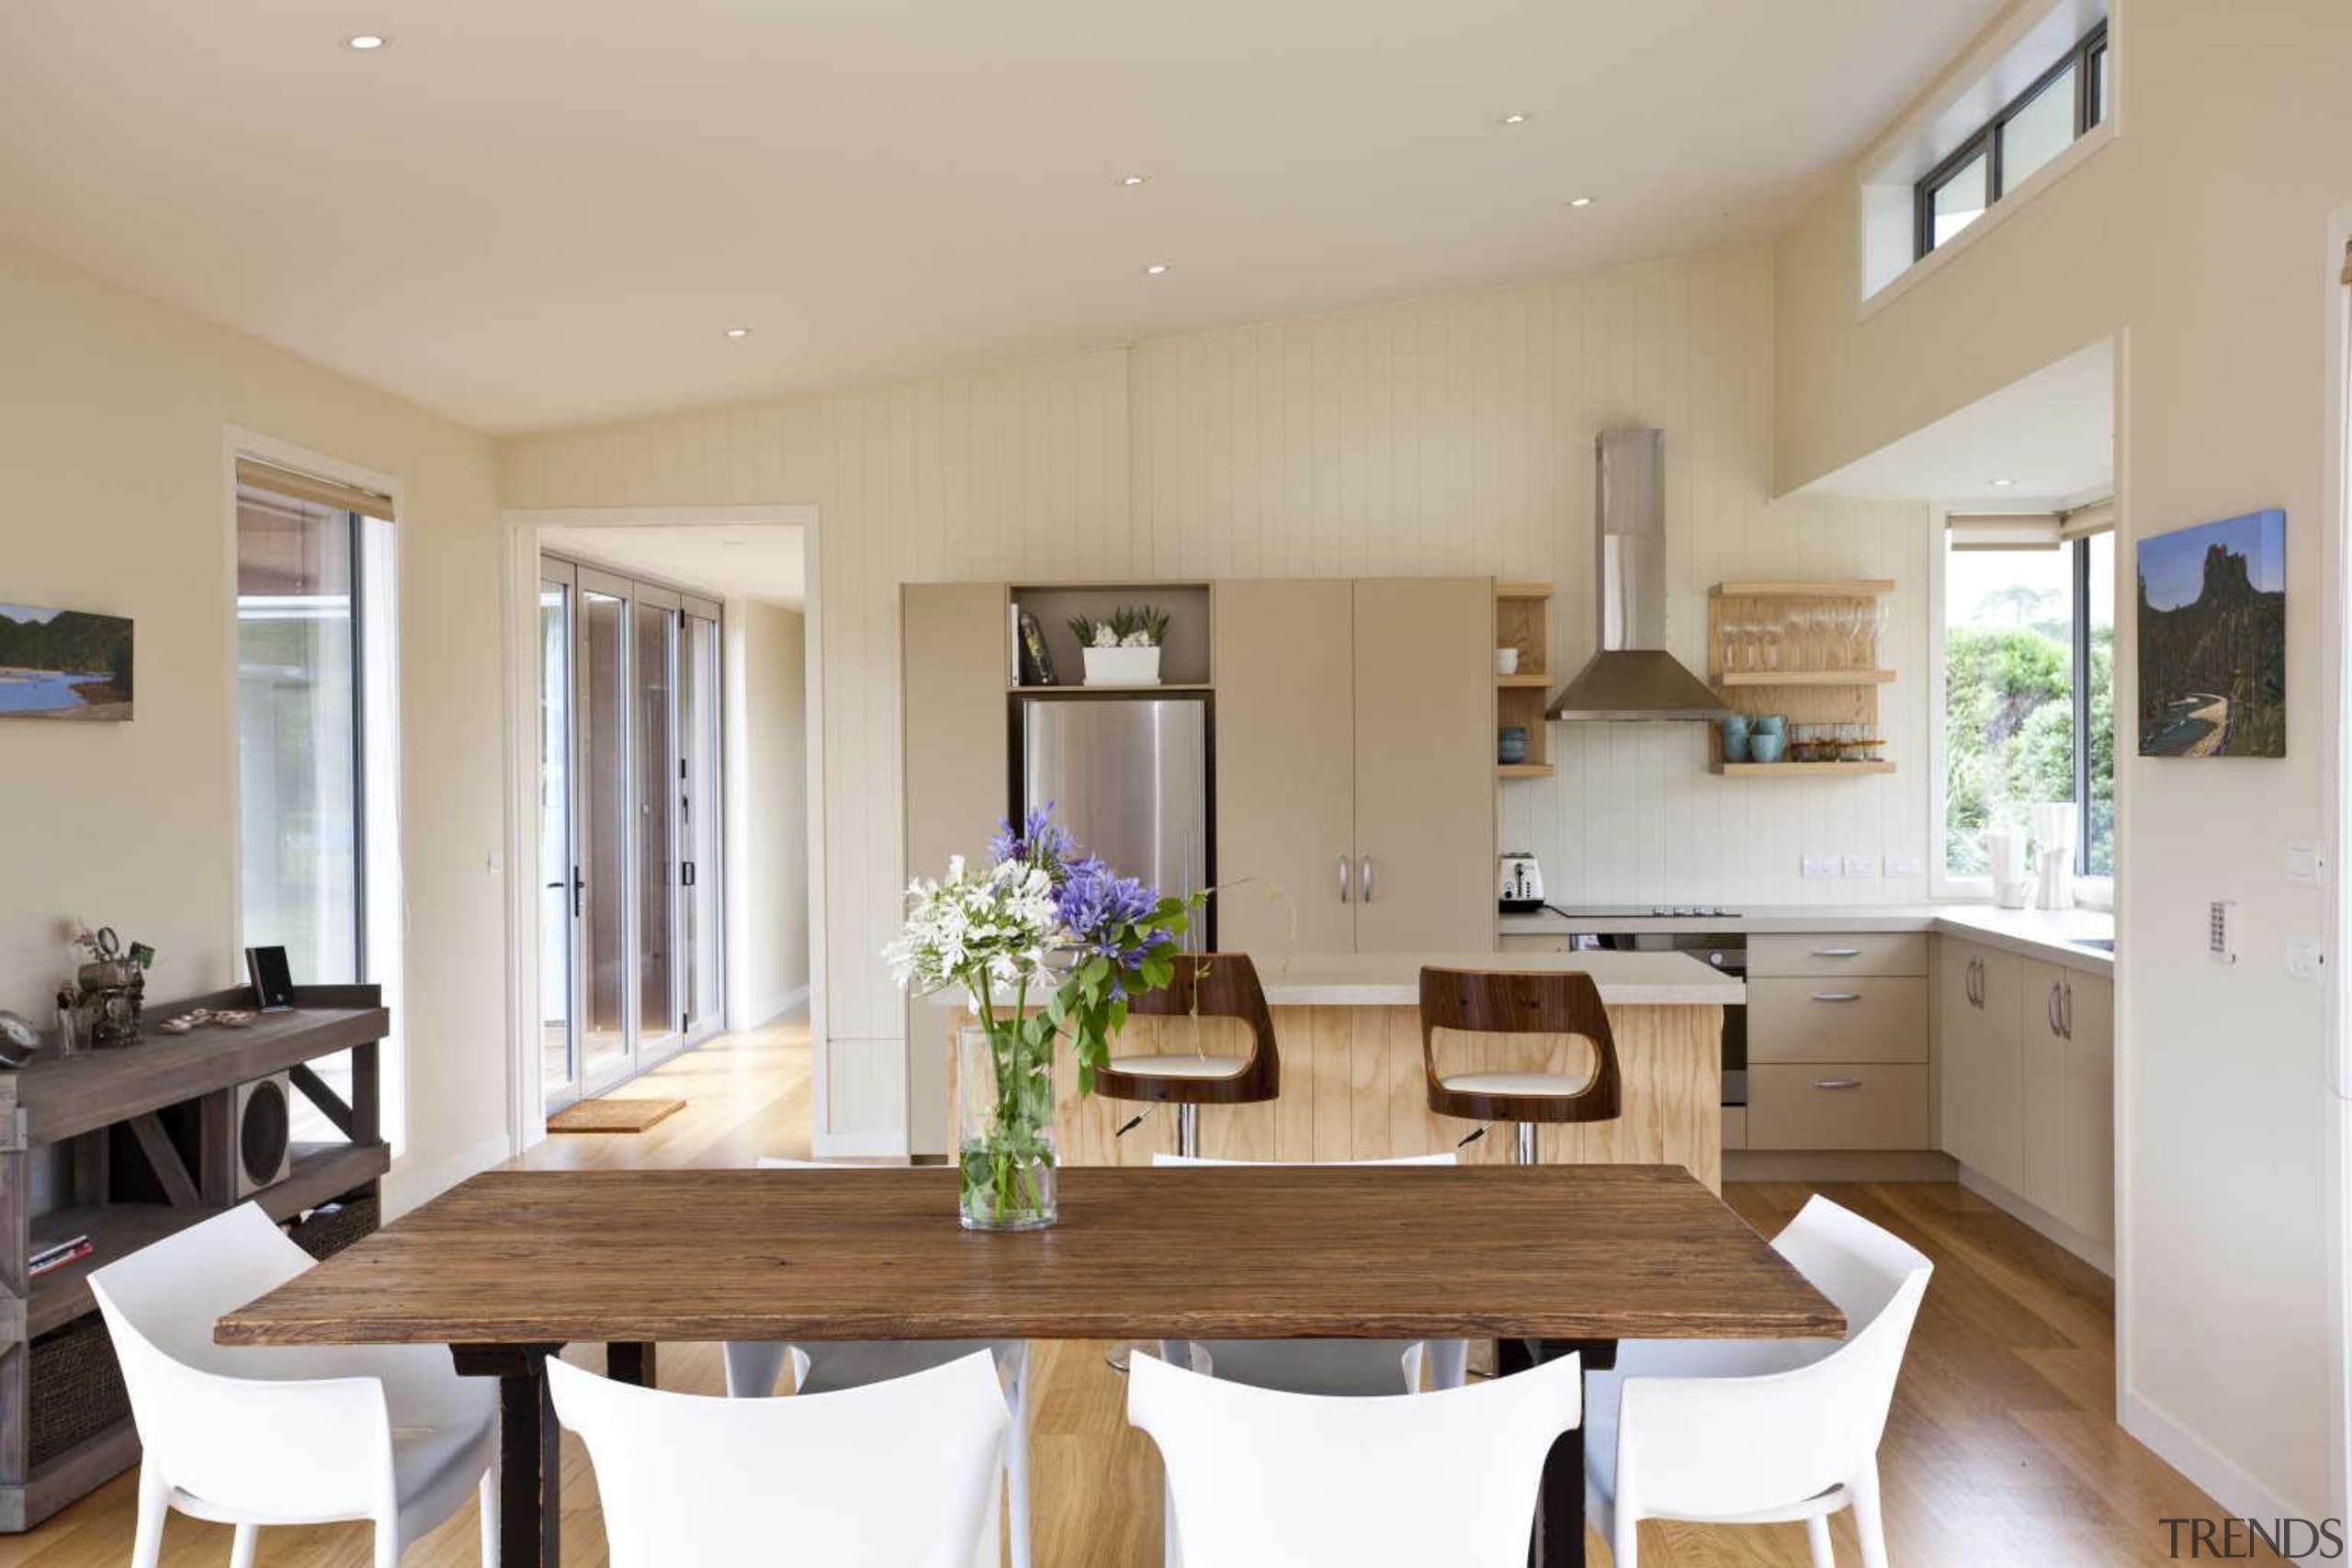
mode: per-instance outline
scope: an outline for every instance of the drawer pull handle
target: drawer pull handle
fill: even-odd
[[[1846,992],[1813,993],[1811,999],[1817,1002],[1838,1003],[1851,1003],[1862,999],[1860,993]]]
[[[1827,1078],[1815,1081],[1815,1085],[1816,1089],[1827,1090],[1852,1090],[1861,1087],[1861,1080],[1851,1078]]]
[[[1862,953],[1860,948],[1849,947],[1816,948],[1812,951],[1812,955],[1816,957],[1843,959],[1858,957]]]

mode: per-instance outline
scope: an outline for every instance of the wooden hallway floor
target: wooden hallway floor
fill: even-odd
[[[2215,1504],[2114,1424],[2112,1285],[2102,1276],[1961,1188],[1946,1184],[1862,1184],[1821,1190],[1917,1244],[1937,1264],[1882,1450],[1891,1555],[1898,1568],[2092,1568],[2169,1562],[2164,1517],[2221,1517]],[[1124,1422],[1125,1379],[1104,1365],[1100,1344],[1041,1343],[1033,1449],[1039,1568],[1148,1568],[1159,1562],[1159,1465],[1149,1441]],[[641,1134],[575,1134],[552,1138],[515,1163],[524,1168],[739,1166],[760,1155],[808,1155],[808,1081],[805,1020],[718,1038],[624,1087],[620,1094],[685,1100],[688,1108]],[[0,1568],[121,1568],[131,1546],[136,1478],[127,1474],[25,1537],[0,1538]],[[1807,1568],[1804,1534],[1797,1527],[1700,1528],[1645,1525],[1643,1568]],[[263,1568],[366,1568],[370,1544],[362,1526],[265,1529],[257,1559]],[[587,1457],[566,1437],[563,1510],[566,1568],[594,1568],[607,1562]],[[175,1516],[166,1530],[165,1568],[216,1568],[229,1560],[229,1530]],[[1796,1184],[1736,1184],[1727,1190],[1734,1206],[1768,1235],[1798,1211],[1811,1189]],[[662,1346],[659,1361],[662,1386],[711,1394],[722,1388],[716,1346]],[[406,1568],[470,1568],[479,1559],[471,1508],[410,1552]],[[1860,1561],[1843,1517],[1836,1529],[1840,1564]],[[1598,1568],[1610,1555],[1596,1540],[1589,1556]],[[572,1355],[596,1366],[594,1348]]]

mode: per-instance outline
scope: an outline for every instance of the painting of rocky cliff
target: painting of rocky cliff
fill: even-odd
[[[0,603],[0,718],[129,720],[132,716],[133,624],[130,619],[82,612]]]
[[[2141,540],[2138,547],[2139,750],[2143,756],[2284,758],[2286,611],[2283,510],[2267,510]]]

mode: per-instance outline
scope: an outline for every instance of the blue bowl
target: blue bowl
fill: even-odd
[[[1783,737],[1778,733],[1765,732],[1750,736],[1748,743],[1749,759],[1758,763],[1772,763],[1781,761],[1783,749]]]

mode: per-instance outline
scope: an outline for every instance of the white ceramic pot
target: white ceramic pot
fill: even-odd
[[[1115,686],[1157,685],[1160,683],[1159,669],[1161,649],[1158,647],[1084,648],[1085,686]]]

